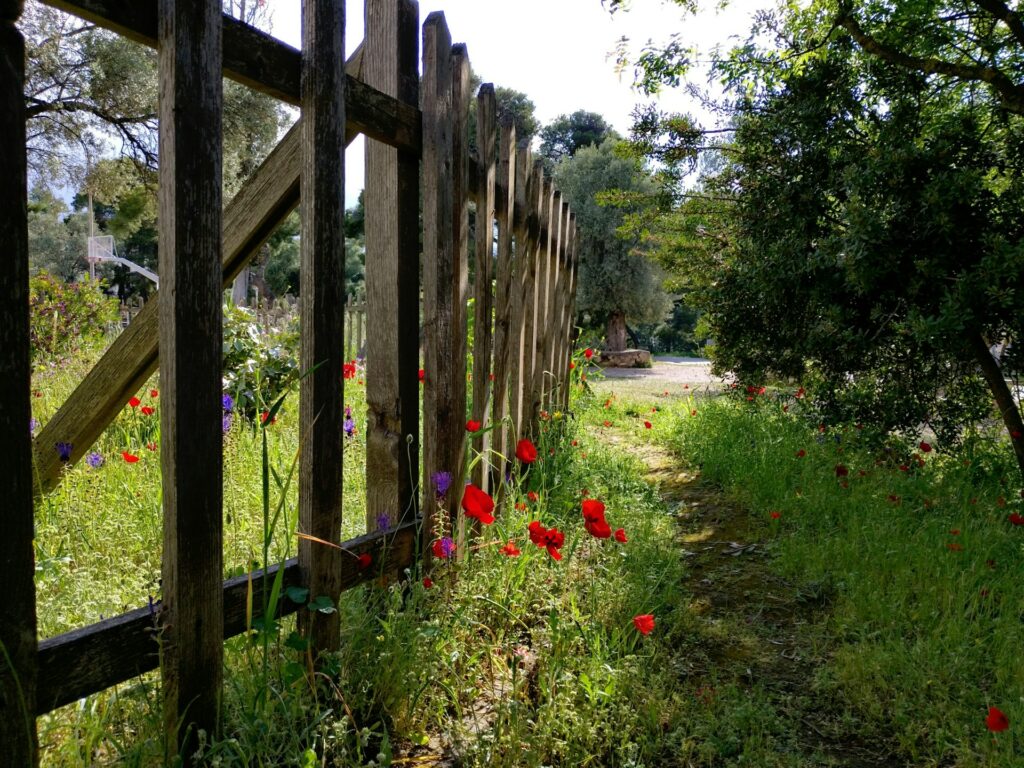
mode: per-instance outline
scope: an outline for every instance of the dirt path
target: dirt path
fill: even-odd
[[[615,440],[647,464],[646,480],[657,488],[678,521],[679,542],[688,565],[683,589],[691,596],[693,639],[680,649],[685,673],[681,683],[709,701],[716,696],[716,688],[731,684],[767,699],[786,726],[787,752],[795,753],[795,765],[861,768],[902,765],[876,743],[866,744],[825,714],[836,710],[829,702],[817,701],[810,684],[823,661],[814,641],[814,624],[827,609],[827,599],[812,588],[800,589],[780,577],[772,568],[770,529],[717,490],[701,482],[699,472],[682,469],[679,459],[655,444],[636,444],[627,434],[619,434]]]

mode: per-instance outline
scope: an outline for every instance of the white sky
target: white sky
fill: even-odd
[[[715,46],[747,37],[754,11],[774,5],[773,0],[731,0],[725,10],[716,12],[717,0],[701,0],[706,10],[694,17],[667,0],[633,0],[633,9],[610,16],[597,0],[420,0],[420,20],[435,10],[443,10],[454,42],[466,42],[473,71],[485,81],[523,91],[535,102],[537,119],[543,125],[559,115],[582,109],[599,113],[622,134],[628,133],[633,106],[648,99],[632,89],[632,70],[617,74],[612,54],[620,37],[628,37],[635,52],[652,38],[656,44],[679,32],[685,45],[697,45],[705,55]],[[268,0],[272,13],[274,35],[296,47],[301,45],[300,0]],[[363,139],[356,140],[346,154],[346,204],[353,205],[363,185]],[[363,37],[363,1],[347,0],[346,48],[351,51]],[[681,89],[664,93],[659,102],[662,109],[702,114]]]

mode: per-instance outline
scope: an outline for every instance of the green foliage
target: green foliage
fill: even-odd
[[[584,147],[601,145],[606,138],[620,138],[599,113],[578,110],[570,115],[560,115],[540,130],[541,143],[539,152],[545,159],[547,168],[549,173],[561,159],[575,155],[578,150]]]
[[[29,299],[31,346],[33,359],[36,364],[56,362],[65,356],[75,353],[79,348],[102,340],[120,321],[117,301],[104,294],[100,283],[87,281],[67,283],[45,272],[41,272],[31,278]]]
[[[495,93],[497,108],[497,114],[511,113],[514,118],[517,140],[530,139],[536,135],[540,126],[535,114],[535,106],[533,101],[524,93],[508,87],[496,86]]]
[[[833,718],[880,754],[893,749],[891,764],[997,766],[1019,765],[1024,758],[1019,739],[985,730],[986,707],[998,706],[1014,723],[1024,718],[1024,673],[1019,662],[1019,621],[1017,609],[1024,597],[1017,571],[1022,529],[1008,523],[1007,514],[1020,511],[1019,478],[1009,453],[995,433],[979,433],[955,455],[924,454],[909,440],[892,440],[881,450],[865,429],[828,423],[821,432],[816,422],[793,415],[799,402],[791,396],[769,396],[753,400],[716,398],[687,401],[660,420],[655,434],[764,521],[762,530],[781,576],[798,587],[808,609],[819,607],[809,643],[822,666],[812,678],[802,681],[803,690],[828,704],[819,711],[820,722]],[[836,466],[845,467],[849,474],[837,477]]]
[[[608,139],[602,145],[581,148],[572,158],[564,159],[555,170],[554,181],[575,212],[579,234],[580,272],[577,297],[579,313],[591,316],[592,322],[602,323],[615,313],[622,313],[631,322],[661,322],[672,303],[661,287],[661,275],[644,254],[636,237],[620,237],[620,228],[627,213],[638,205],[645,204],[646,196],[654,193],[654,183],[637,160],[617,154],[615,139]]]
[[[86,240],[88,233],[88,225],[85,217],[69,213],[66,205],[44,186],[35,186],[30,195],[27,220],[30,267],[33,272],[48,272],[65,282],[73,282],[86,267]]]
[[[298,322],[296,318],[285,330],[264,331],[251,311],[228,304],[224,312],[224,390],[234,398],[235,410],[254,420],[258,414],[269,409],[298,377]]]

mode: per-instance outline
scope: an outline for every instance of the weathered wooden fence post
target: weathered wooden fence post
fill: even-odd
[[[461,499],[461,489],[455,485],[462,469],[455,464],[461,456],[465,392],[464,357],[461,367],[456,359],[457,274],[454,235],[453,78],[450,34],[442,12],[434,12],[427,17],[423,29],[422,131],[423,139],[422,172],[423,198],[423,306],[425,378],[423,384],[423,533],[425,566],[429,566],[431,541],[437,536],[435,513],[435,482],[439,473],[446,472],[453,480],[444,500],[451,524],[455,522],[454,510]]]
[[[575,345],[576,295],[579,270],[579,251],[580,247],[579,232],[576,221],[576,215],[571,214],[571,225],[572,235],[570,240],[571,248],[569,256],[570,268],[570,277],[567,295],[567,348],[564,361],[565,367],[565,373],[563,379],[565,386],[562,397],[563,408],[568,408],[570,395],[568,367]]]
[[[302,0],[303,44],[301,79],[303,131],[302,135],[301,214],[302,219],[300,297],[301,339],[300,368],[307,375],[302,379],[300,393],[299,532],[332,543],[339,543],[342,518],[343,439],[344,285],[344,158],[345,141],[344,0]],[[336,602],[341,590],[340,550],[302,537],[299,543],[299,564],[311,597],[327,596]],[[304,612],[300,613],[313,657],[337,648],[340,641],[338,613]]]
[[[492,316],[494,305],[492,290],[493,260],[493,233],[495,217],[497,162],[497,132],[495,92],[492,84],[483,84],[477,96],[477,138],[479,175],[477,180],[476,207],[475,301],[474,328],[472,420],[480,422],[482,430],[489,426],[489,396],[491,391],[492,353]],[[492,434],[480,432],[473,437],[473,449],[481,458],[476,465],[472,478],[474,483],[485,491],[489,490],[489,448],[492,443]]]
[[[31,417],[30,390],[29,275],[27,228],[26,134],[24,108],[25,57],[24,40],[15,25],[22,11],[22,0],[0,0],[0,147],[0,242],[4,243],[5,258],[0,273],[0,460],[4,468],[4,500],[0,508],[0,580],[5,590],[4,607],[0,615],[0,701],[0,754],[11,766],[36,766],[38,762],[35,720],[37,650],[35,600],[33,531],[32,450],[29,422]]]
[[[172,754],[179,750],[185,763],[190,765],[198,728],[214,734],[219,724],[223,665],[222,442],[221,372],[222,368],[221,181],[222,70],[221,5],[217,0],[160,0],[159,5],[159,220],[160,277],[163,290],[159,308],[161,387],[161,457],[163,508],[162,627],[162,684],[164,695],[164,724]]]
[[[494,340],[495,375],[492,412],[495,429],[495,447],[501,457],[509,458],[513,434],[511,402],[512,393],[511,378],[514,351],[513,314],[513,217],[516,187],[516,141],[514,118],[507,113],[501,116],[499,123],[499,155],[496,179],[495,216],[497,227],[497,268],[495,292],[495,317]],[[504,466],[500,466],[496,484],[500,484]]]
[[[512,352],[510,373],[511,409],[515,439],[526,438],[528,431],[530,406],[529,393],[533,367],[533,349],[530,341],[532,337],[533,297],[536,263],[534,256],[533,239],[528,229],[530,202],[536,191],[536,179],[532,172],[532,157],[528,139],[521,139],[517,147],[515,161],[515,198],[511,216],[515,236],[513,289],[511,294],[512,306],[511,338]]]
[[[366,228],[366,293],[367,331],[366,355],[367,431],[366,466],[368,532],[415,517],[419,432],[419,235],[418,230],[419,156],[367,139],[365,187]],[[418,108],[419,94],[418,69],[418,4],[410,0],[367,0],[365,8],[366,30],[363,72],[365,83]]]
[[[557,360],[556,356],[561,335],[560,314],[564,306],[563,298],[564,264],[563,260],[567,243],[568,213],[568,203],[562,200],[558,210],[557,237],[557,245],[552,255],[549,277],[549,305],[548,320],[544,344],[544,355],[545,363],[543,400],[546,408],[553,411],[557,404],[556,395],[560,382],[558,375]]]

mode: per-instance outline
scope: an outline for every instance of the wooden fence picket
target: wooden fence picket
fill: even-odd
[[[500,457],[507,459],[510,455],[514,432],[512,402],[512,374],[514,342],[513,322],[514,252],[513,221],[516,191],[516,154],[517,146],[514,120],[511,114],[505,113],[499,119],[499,155],[496,180],[495,217],[497,229],[497,269],[495,295],[494,340],[495,376],[492,410],[495,427],[495,447]],[[502,465],[498,473],[505,471]]]
[[[299,459],[299,529],[302,534],[331,543],[339,543],[342,518],[343,447],[343,351],[339,345],[344,336],[344,209],[338,202],[344,199],[344,155],[345,143],[344,0],[303,0],[302,113],[301,236],[300,307],[301,337],[300,368],[306,374],[301,381],[299,419],[302,429]],[[341,550],[301,537],[298,550],[300,568],[311,598],[325,596],[336,602],[341,591]],[[340,640],[339,613],[301,612],[300,624],[309,640],[311,657],[336,649]]]
[[[532,319],[533,307],[532,284],[535,268],[528,225],[529,200],[534,191],[535,183],[532,171],[532,158],[528,140],[520,140],[516,153],[515,176],[515,198],[512,213],[515,238],[513,269],[511,336],[512,350],[510,368],[510,412],[512,417],[514,441],[526,437],[528,429],[525,417],[529,409],[528,390],[532,367],[532,349],[526,340],[532,332]]]
[[[481,424],[481,431],[473,436],[472,446],[475,454],[480,457],[472,475],[472,481],[485,492],[490,488],[489,453],[492,436],[487,430],[490,425],[490,402],[492,363],[492,317],[494,310],[492,279],[494,257],[493,243],[497,166],[497,132],[495,91],[491,84],[483,84],[477,95],[477,123],[478,171],[476,199],[476,241],[474,299],[474,332],[472,406],[472,419]]]
[[[465,390],[464,360],[460,370],[454,354],[455,278],[453,158],[453,77],[450,35],[443,12],[432,12],[424,22],[422,51],[423,61],[422,97],[423,127],[423,311],[424,339],[423,426],[423,536],[425,564],[429,566],[432,540],[442,531],[437,527],[435,497],[436,479],[442,471],[454,478],[459,472],[452,460],[461,453],[454,443],[461,447],[464,400],[455,400],[454,393]],[[446,510],[452,508],[448,497],[457,494],[457,487],[452,487],[444,500]]]
[[[32,449],[29,425],[31,414],[30,394],[31,390],[26,140],[24,104],[25,42],[15,24],[22,10],[20,2],[0,2],[0,146],[0,240],[5,248],[4,268],[0,270],[0,460],[4,468],[4,500],[0,518],[0,580],[5,590],[3,619],[0,623],[0,646],[5,652],[0,659],[0,752],[10,765],[35,766],[38,762],[35,720],[37,670],[36,607],[33,531]],[[53,442],[49,451],[57,453]]]
[[[161,625],[164,726],[168,741],[180,750],[185,764],[190,766],[199,728],[215,735],[219,723],[223,656],[222,432],[221,381],[222,360],[221,197],[222,52],[220,4],[205,0],[161,0],[159,7],[159,142],[162,161],[159,171],[159,273],[165,296],[159,307],[161,382],[161,452],[163,519],[163,548]]]
[[[413,520],[416,512],[415,484],[418,476],[419,412],[418,371],[419,353],[419,263],[418,220],[419,157],[369,139],[366,149],[365,204],[366,290],[366,396],[367,400],[366,497],[367,531],[387,528],[400,520]],[[411,0],[367,0],[364,78],[369,85],[414,106],[418,105],[418,6]]]

